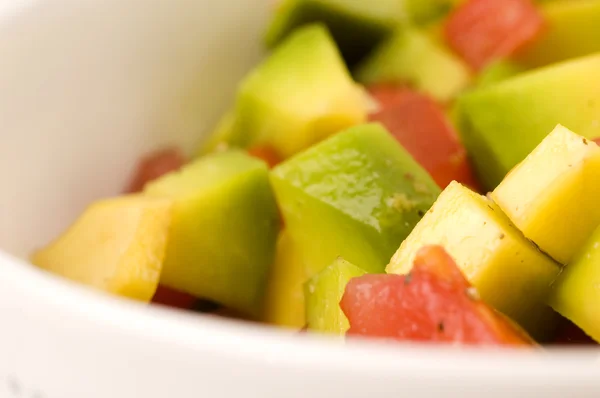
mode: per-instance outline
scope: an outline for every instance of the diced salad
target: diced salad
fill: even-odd
[[[163,148],[144,157],[122,195],[92,203],[64,234],[32,254],[32,262],[39,267],[110,294],[191,311],[266,323],[278,327],[338,337],[364,337],[408,342],[533,347],[545,344],[600,343],[600,0],[284,0],[277,3],[264,37],[268,54],[240,83],[235,100],[211,133],[190,158],[181,148]]]

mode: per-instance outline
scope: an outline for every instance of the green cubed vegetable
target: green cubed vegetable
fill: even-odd
[[[338,257],[334,263],[323,270],[308,281],[304,287],[306,306],[306,317],[308,330],[339,335],[344,335],[349,328],[349,324],[339,305],[345,291],[347,283],[353,278],[367,274],[365,271]]]
[[[366,124],[349,129],[334,136],[281,164],[271,172],[271,180],[288,230],[302,251],[309,278],[319,272],[339,256],[370,272],[381,272],[397,247],[429,208],[441,190],[431,178],[380,124]]]
[[[552,294],[549,302],[555,310],[578,326],[591,337],[600,343],[600,286],[600,227],[590,237],[573,261],[566,267],[552,287]]]
[[[170,198],[174,203],[171,226],[161,281],[164,285],[197,297],[209,299],[252,316],[260,316],[268,273],[274,258],[276,240],[280,224],[278,209],[269,183],[267,167],[264,163],[241,152],[231,151],[206,156],[190,164],[180,171],[171,173],[146,186],[145,193],[151,196]]]
[[[460,97],[458,101],[459,119],[459,129],[464,143],[472,159],[484,188],[492,191],[510,170],[527,156],[546,136],[557,124],[561,124],[587,138],[600,137],[600,89],[600,54],[592,56],[586,57],[520,74],[496,84],[471,91]]]

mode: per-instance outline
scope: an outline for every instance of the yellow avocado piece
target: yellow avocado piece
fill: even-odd
[[[149,301],[154,294],[158,284],[165,254],[171,215],[172,202],[164,199],[147,198],[140,195],[133,195],[119,198],[103,200],[92,204],[66,232],[51,244],[32,255],[32,262],[39,267],[67,278],[110,293],[142,301]]]
[[[567,265],[589,236],[600,223],[600,207],[597,203],[600,199],[600,148],[595,143],[584,138],[559,125],[542,142],[528,157],[511,171],[490,196],[499,205],[509,218],[526,236],[557,261]]]
[[[555,310],[578,326],[591,337],[600,343],[600,295],[600,228],[598,228],[575,258],[573,262],[566,267],[553,286],[549,303]]]
[[[476,288],[483,300],[516,321],[533,336],[539,339],[544,339],[553,327],[554,313],[545,303],[552,283],[560,271],[560,266],[524,238],[495,204],[485,197],[475,193],[454,181],[442,193],[434,205],[426,214],[396,252],[386,270],[388,273],[405,274],[410,272],[417,251],[424,246],[434,244],[443,246],[454,259],[465,275]]]
[[[304,265],[301,252],[287,231],[283,231],[278,239],[275,263],[271,270],[266,295],[265,304],[264,321],[277,326],[299,329],[305,326],[306,322],[305,311],[305,297],[303,291],[303,286],[308,277]]]

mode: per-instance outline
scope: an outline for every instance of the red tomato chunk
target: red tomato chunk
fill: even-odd
[[[368,275],[350,280],[340,305],[351,325],[347,335],[386,338],[403,341],[453,343],[476,345],[532,345],[532,340],[508,320],[479,299],[476,292],[465,278],[452,259],[441,246],[427,246],[418,252],[412,272],[407,275]]]
[[[134,174],[134,177],[126,190],[127,193],[133,193],[141,191],[147,183],[156,179],[166,174],[179,169],[186,163],[186,158],[177,148],[171,148],[159,151],[146,156],[140,161]]]
[[[544,25],[544,19],[531,0],[468,0],[455,11],[449,18],[445,27],[445,33],[446,39],[451,48],[461,56],[476,70],[480,70],[494,60],[510,57],[535,40],[542,33]]]
[[[478,191],[478,186],[467,157],[466,151],[458,140],[458,135],[438,104],[432,99],[425,95],[406,88],[395,86],[376,86],[369,89],[371,95],[379,105],[379,111],[370,115],[370,120],[382,123],[386,127],[414,158],[421,165],[425,168],[440,187],[444,188],[454,179]]]

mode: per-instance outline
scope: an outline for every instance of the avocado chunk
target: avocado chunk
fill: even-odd
[[[312,331],[340,335],[344,335],[349,328],[349,322],[340,307],[340,302],[344,294],[347,283],[353,278],[366,274],[365,271],[338,257],[333,264],[327,267],[308,281],[305,286],[306,310],[307,328]]]
[[[600,137],[600,72],[600,54],[598,54],[524,73],[496,84],[466,93],[458,98],[459,128],[463,142],[471,156],[480,180],[486,189],[493,190],[510,170],[527,156],[546,136],[558,124],[562,124],[587,138]]]
[[[52,243],[32,255],[32,263],[46,270],[72,280],[112,294],[147,302],[153,297],[158,285],[164,258],[171,219],[172,202],[166,199],[148,198],[137,194],[118,198],[104,199],[89,206],[67,231]]]
[[[209,299],[250,316],[260,316],[268,273],[274,258],[276,240],[280,225],[278,209],[268,179],[268,169],[264,162],[237,151],[211,154],[190,164],[180,171],[169,174],[147,185],[144,193],[154,197],[166,197],[174,201],[172,225],[161,282],[166,286],[202,298]]]
[[[307,277],[301,250],[298,250],[297,246],[286,229],[280,233],[277,245],[277,252],[274,265],[270,273],[265,302],[264,321],[270,324],[282,327],[300,329],[306,325],[305,306],[305,297],[302,290]]]
[[[600,52],[600,0],[579,0],[577,1],[557,1],[542,5],[540,9],[546,21],[546,33],[516,59],[528,67],[534,68],[595,53]]]
[[[549,300],[550,305],[560,314],[574,323],[596,341],[600,342],[600,299],[600,227],[589,238],[587,242],[581,249],[572,262],[566,267],[552,287],[552,293]]]
[[[252,146],[266,146],[273,149],[281,159],[285,159],[300,151],[345,128],[361,123],[366,120],[368,104],[364,90],[353,81],[326,27],[317,24],[301,28],[284,41],[267,59],[246,77],[239,88],[232,121],[224,120],[218,131],[224,130],[223,136],[230,137],[229,146],[245,147]],[[211,139],[211,146],[216,144]]]
[[[582,137],[559,125],[554,129],[528,157],[511,171],[490,196],[526,237],[536,243],[540,248],[562,264],[568,264],[600,222],[600,207],[597,202],[600,197],[600,147],[593,142]]]
[[[312,277],[340,256],[368,272],[382,272],[389,258],[398,246],[433,203],[440,190],[431,178],[380,124],[366,124],[351,128],[332,137],[281,164],[271,171],[271,181],[289,232],[302,251],[308,277]]]
[[[437,43],[430,37],[416,28],[403,28],[398,29],[393,36],[382,44],[358,67],[356,74],[358,81],[366,85],[385,83],[408,84],[430,95],[440,101],[447,102],[453,98],[468,85],[470,78],[470,73],[465,64],[442,45]]]
[[[555,314],[546,304],[551,284],[560,272],[560,266],[541,252],[520,233],[496,205],[490,200],[453,181],[442,193],[434,205],[400,246],[386,269],[387,273],[406,274],[410,272],[417,251],[425,245],[442,245],[454,259],[467,278],[477,290],[483,300],[518,323],[534,337],[540,340],[548,337],[555,322]]]
[[[382,40],[390,34],[396,26],[407,19],[403,2],[398,0],[373,0],[369,1],[343,0],[283,0],[278,6],[271,22],[268,27],[265,37],[267,47],[272,48],[276,46],[290,34],[301,26],[317,22],[327,25],[348,64],[353,65],[368,53]]]

